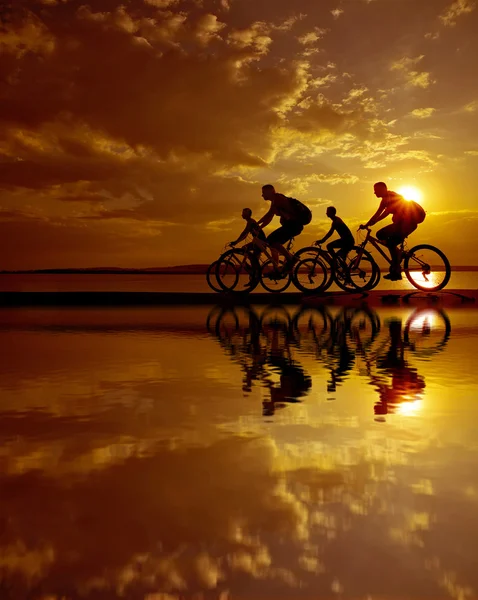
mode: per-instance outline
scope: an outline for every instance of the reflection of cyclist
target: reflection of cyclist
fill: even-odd
[[[340,237],[339,239],[327,244],[327,250],[333,257],[335,254],[335,248],[339,249],[337,254],[345,260],[347,253],[351,250],[355,243],[353,235],[348,227],[341,218],[336,215],[336,207],[329,206],[326,210],[326,215],[333,221],[330,229],[326,235],[322,239],[317,241],[316,245],[322,244],[336,232]]]
[[[263,414],[269,416],[274,414],[276,408],[281,408],[287,403],[296,402],[300,402],[300,398],[308,393],[311,387],[311,378],[298,363],[291,358],[290,353],[289,341],[281,336],[278,329],[273,329],[270,339],[271,344],[268,362],[279,375],[279,385],[277,386],[270,381],[265,381],[270,391],[270,400],[263,402]]]
[[[242,212],[242,218],[246,221],[246,225],[244,229],[240,235],[236,240],[230,242],[229,246],[233,247],[234,246],[246,238],[250,234],[254,237],[265,242],[266,238],[262,228],[258,225],[257,221],[252,218],[252,210],[249,208],[244,208]],[[254,254],[259,254],[261,250],[258,246],[254,244],[253,248]]]
[[[402,336],[402,325],[400,320],[392,319],[389,324],[390,342],[390,346],[385,356],[377,361],[377,366],[388,375],[391,377],[391,385],[386,385],[380,377],[372,377],[372,382],[375,386],[380,396],[380,402],[375,405],[375,414],[383,415],[393,411],[397,404],[404,402],[409,402],[418,399],[425,388],[425,379],[419,375],[416,370],[410,367],[404,357],[405,346]]]
[[[297,200],[276,192],[272,185],[268,184],[262,187],[262,195],[264,200],[272,202],[269,210],[258,222],[259,226],[264,227],[270,223],[274,216],[280,216],[281,227],[272,232],[266,239],[271,247],[273,258],[277,262],[279,252],[289,260],[292,260],[292,256],[282,245],[302,232],[304,225],[310,223],[311,217],[311,211],[303,204]]]
[[[254,312],[249,309],[245,309],[249,317],[248,322],[239,324],[237,309],[222,309],[213,328],[209,327],[209,331],[217,336],[221,345],[235,362],[239,363],[244,373],[243,384],[243,392],[251,392],[254,381],[260,381],[269,391],[269,397],[263,404],[263,415],[273,415],[276,409],[284,407],[286,403],[301,402],[300,398],[307,394],[311,387],[311,379],[298,362],[292,359],[290,346],[294,339],[293,333],[290,329],[290,323],[279,327],[276,321],[267,321],[267,308],[260,322]],[[271,375],[271,370],[279,375],[279,383]],[[231,322],[232,317],[232,327],[227,327],[227,323]]]
[[[382,198],[378,209],[365,225],[361,225],[360,228],[371,226],[391,214],[393,223],[379,230],[376,235],[378,239],[384,242],[390,251],[391,259],[390,273],[383,278],[394,281],[402,279],[400,266],[401,258],[398,246],[409,235],[417,228],[418,223],[422,221],[424,217],[424,212],[418,204],[407,201],[400,194],[388,190],[386,184],[382,182],[379,182],[374,185],[374,192],[377,197]]]

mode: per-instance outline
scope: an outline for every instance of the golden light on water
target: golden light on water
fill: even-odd
[[[423,332],[430,331],[433,326],[436,325],[437,321],[436,315],[434,311],[430,310],[430,311],[420,315],[419,317],[414,319],[410,325],[410,329],[415,331],[419,331]]]
[[[423,403],[422,399],[418,398],[414,399],[414,400],[410,397],[405,396],[403,399],[405,401],[399,404],[396,409],[396,414],[399,414],[403,416],[415,416],[421,411],[423,407]]]
[[[401,195],[407,200],[413,200],[419,202],[421,202],[423,198],[423,194],[417,187],[411,186],[402,186],[396,191]]]

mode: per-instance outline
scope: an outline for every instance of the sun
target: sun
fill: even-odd
[[[417,188],[413,186],[403,186],[396,191],[401,195],[407,200],[422,201],[422,195],[421,191]]]

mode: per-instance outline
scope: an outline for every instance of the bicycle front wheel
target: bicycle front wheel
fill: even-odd
[[[336,265],[335,281],[338,286],[345,291],[352,292],[360,291],[363,292],[367,291],[378,285],[380,278],[380,269],[370,253],[366,250],[356,245],[347,255],[345,265],[340,266]]]
[[[258,266],[252,256],[241,249],[233,249],[222,254],[217,261],[216,270],[216,278],[218,283],[224,291],[233,291],[236,293],[247,293],[252,291],[259,284],[258,273]]]
[[[332,284],[334,280],[334,269],[333,262],[328,252],[316,246],[308,246],[299,250],[294,254],[296,259],[301,260],[319,258],[326,269],[326,280],[323,286],[321,286],[320,291],[323,292],[327,290]]]
[[[262,266],[260,274],[261,285],[268,291],[275,293],[279,293],[285,291],[289,286],[292,279],[292,275],[285,262],[280,257],[278,266],[270,259],[265,262]]]
[[[448,284],[451,274],[451,267],[447,258],[443,252],[434,246],[426,244],[421,244],[414,247],[406,253],[404,264],[404,271],[407,278],[412,285],[416,288],[423,291],[437,291],[442,289]]]
[[[296,287],[301,291],[305,293],[316,293],[324,291],[327,283],[328,269],[318,254],[315,258],[306,258],[297,263],[296,267],[293,274],[293,281]]]
[[[218,283],[216,275],[217,260],[210,264],[206,272],[206,279],[207,283],[212,290],[219,293],[223,291],[223,290]]]

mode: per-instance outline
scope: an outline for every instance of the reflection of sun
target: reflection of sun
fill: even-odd
[[[410,397],[405,396],[401,399],[405,401],[401,403],[396,407],[396,413],[405,416],[414,416],[418,414],[422,410],[423,406],[422,400],[419,398],[414,399]]]
[[[424,333],[429,333],[433,326],[436,325],[436,315],[434,311],[430,310],[414,318],[410,324],[410,329],[416,331]]]
[[[420,202],[422,199],[422,192],[417,188],[413,186],[403,186],[396,191],[401,195],[407,200],[412,200]]]

